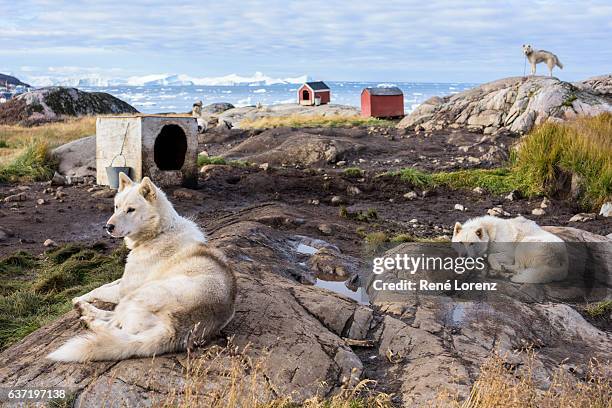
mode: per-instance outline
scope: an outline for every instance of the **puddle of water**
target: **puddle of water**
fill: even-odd
[[[463,305],[459,303],[454,306],[452,310],[451,317],[453,324],[457,325],[463,323],[465,316],[466,313],[464,305]]]
[[[317,248],[301,243],[299,243],[296,248],[296,252],[307,255],[314,255],[318,250]]]
[[[365,292],[364,288],[360,287],[355,291],[353,291],[346,286],[344,281],[334,281],[319,279],[317,279],[314,285],[321,288],[343,295],[352,299],[356,301],[361,304],[369,304],[369,299],[366,292]]]

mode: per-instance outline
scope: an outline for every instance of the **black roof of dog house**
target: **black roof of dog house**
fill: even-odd
[[[384,96],[403,95],[403,93],[399,88],[395,87],[376,87],[374,88],[365,88],[364,91],[366,90],[372,95],[380,96]]]
[[[323,90],[327,90],[331,89],[323,82],[321,81],[317,81],[315,82],[306,82],[305,84],[309,86],[312,90],[316,91]]]

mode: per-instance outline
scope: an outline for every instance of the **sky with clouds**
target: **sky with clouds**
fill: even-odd
[[[496,1],[432,0],[406,1],[318,0],[300,1],[278,0],[172,1],[108,0],[102,1],[0,0],[0,72],[9,72],[26,79],[38,76],[78,76],[97,75],[119,77],[157,73],[175,73],[196,76],[218,76],[233,73],[249,75],[256,71],[279,77],[307,74],[317,79],[375,81],[480,82],[507,76],[522,75],[524,66],[521,45],[526,43],[555,52],[566,67],[557,74],[561,79],[574,80],[612,72],[612,4],[611,0],[581,1]]]

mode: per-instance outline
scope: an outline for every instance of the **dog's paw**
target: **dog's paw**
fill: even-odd
[[[84,301],[77,298],[74,299],[73,299],[73,307],[79,316],[86,314],[86,307],[87,303]],[[74,300],[76,299],[77,299],[76,302]]]
[[[94,318],[90,316],[84,315],[79,318],[79,319],[86,327],[91,329],[93,325],[94,321]]]

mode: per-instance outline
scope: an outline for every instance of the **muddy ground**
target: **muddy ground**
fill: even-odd
[[[532,216],[531,210],[539,207],[542,200],[521,198],[510,201],[499,195],[479,194],[470,190],[452,190],[442,187],[423,192],[393,177],[377,177],[381,172],[412,166],[424,170],[439,170],[441,162],[446,170],[478,166],[499,166],[516,138],[508,134],[495,137],[452,130],[428,134],[418,134],[390,129],[353,128],[349,129],[276,129],[265,131],[228,131],[203,135],[200,147],[211,155],[225,155],[229,159],[249,159],[272,147],[258,140],[282,142],[296,135],[307,141],[310,136],[343,144],[337,151],[333,163],[321,161],[306,168],[298,168],[293,164],[270,166],[265,170],[257,166],[208,165],[200,176],[198,190],[167,189],[167,193],[181,214],[192,217],[210,233],[232,221],[248,220],[260,208],[283,207],[296,213],[294,220],[269,219],[270,226],[279,229],[294,229],[295,233],[325,240],[338,246],[346,253],[357,255],[362,252],[365,232],[386,231],[389,236],[404,234],[430,238],[451,235],[451,227],[455,222],[482,215],[492,207],[501,207],[513,216],[521,214],[543,225],[571,226],[604,235],[612,233],[612,219],[598,216],[594,221],[570,223],[569,219],[581,210],[575,202],[553,199],[544,216]],[[110,241],[101,228],[112,212],[112,192],[87,184],[57,187],[44,183],[0,186],[0,197],[25,192],[25,201],[0,202],[0,224],[9,234],[0,243],[0,256],[22,249],[38,253],[44,251],[43,241],[50,239],[58,243],[75,242]],[[373,209],[378,217],[367,222],[340,216],[343,205],[351,213]],[[366,171],[363,178],[353,178],[343,175],[343,169],[354,164]],[[403,196],[411,190],[419,196],[411,201]],[[331,203],[333,196],[340,196],[341,204]],[[456,211],[455,204],[464,205],[465,211]],[[499,154],[489,157],[488,152],[493,149]],[[250,150],[244,153],[245,140]],[[336,161],[345,161],[344,166],[338,166]]]

